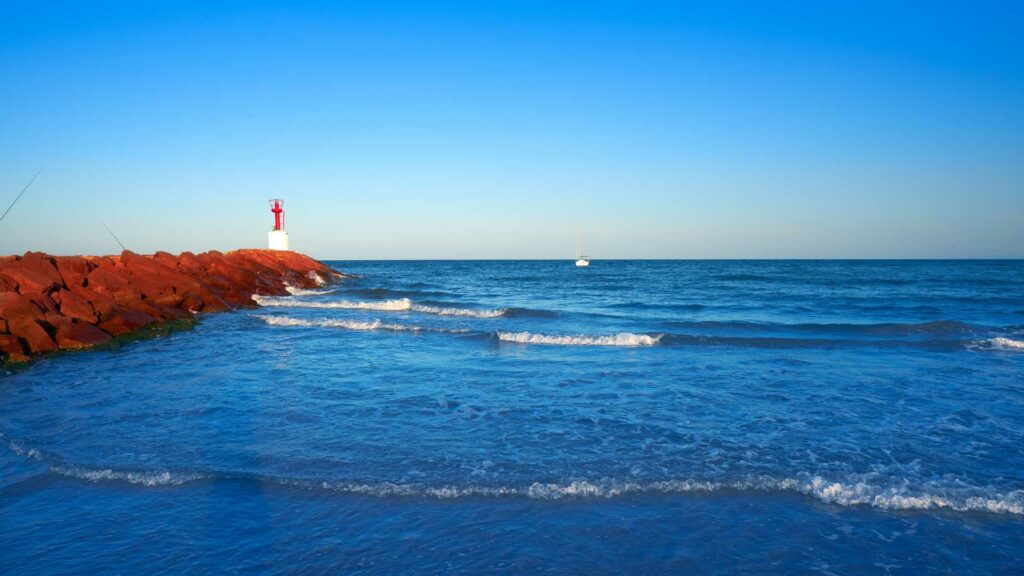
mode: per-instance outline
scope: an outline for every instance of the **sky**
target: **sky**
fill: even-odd
[[[584,251],[595,259],[632,258],[1024,258],[1024,4],[1017,2],[550,2],[22,2],[0,0],[0,211],[42,167],[44,171],[0,226],[0,255],[36,250],[59,254],[119,253],[103,222],[136,253],[264,247],[272,219],[267,199],[284,198],[292,248],[321,259],[573,258],[576,223],[582,223]]]

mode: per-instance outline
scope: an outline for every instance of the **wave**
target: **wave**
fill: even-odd
[[[94,469],[79,467],[50,466],[50,471],[59,475],[94,482],[123,482],[151,487],[158,486],[178,486],[200,480],[207,479],[212,477],[203,474],[187,473],[174,473],[167,471],[122,471],[110,469]]]
[[[424,304],[412,304],[410,310],[417,312],[450,316],[461,316],[479,318],[493,318],[503,316],[508,311],[505,309],[473,309],[453,307],[422,305]]]
[[[919,510],[947,510],[959,512],[1024,515],[1024,490],[999,491],[971,486],[939,486],[921,490],[907,488],[901,482],[894,485],[877,485],[855,479],[846,482],[827,479],[818,475],[805,474],[784,478],[761,476],[729,481],[690,479],[673,479],[642,482],[605,479],[593,481],[581,479],[562,482],[536,482],[518,485],[474,485],[314,480],[238,473],[212,473],[153,471],[135,471],[52,466],[49,471],[59,475],[96,483],[128,483],[146,487],[179,486],[191,483],[219,479],[265,483],[271,482],[282,486],[306,490],[318,490],[380,498],[392,497],[454,499],[469,497],[520,498],[539,500],[609,499],[635,495],[734,492],[785,492],[801,494],[828,504],[850,507],[863,506],[894,511]]]
[[[378,320],[360,321],[337,319],[326,319],[311,320],[280,316],[255,315],[269,325],[276,326],[309,327],[320,327],[339,328],[362,331],[376,331],[380,330],[402,332],[433,332],[466,333],[468,329],[452,329],[388,323]]]
[[[309,296],[330,294],[336,291],[332,289],[306,289],[290,286],[286,286],[286,290],[293,296]]]
[[[975,343],[981,347],[995,349],[1015,351],[1024,351],[1024,341],[1016,340],[1004,337],[995,337]]]
[[[410,311],[429,314],[448,316],[458,316],[480,318],[495,318],[505,314],[506,309],[476,309],[418,304],[407,298],[376,301],[361,301],[341,300],[326,302],[303,301],[288,297],[269,297],[254,295],[253,300],[261,306],[268,307],[310,308],[317,309],[342,309],[388,311]]]
[[[880,477],[876,474],[849,474],[842,478],[832,479],[814,473],[800,472],[792,476],[755,475],[725,480],[690,478],[642,481],[623,481],[608,477],[597,480],[580,479],[552,482],[527,482],[510,485],[475,485],[342,481],[283,477],[249,473],[207,470],[189,471],[156,470],[152,471],[85,467],[57,462],[49,465],[49,473],[96,483],[127,483],[146,487],[179,486],[194,482],[223,479],[240,481],[267,482],[304,489],[319,489],[377,497],[424,497],[446,499],[465,497],[523,497],[532,499],[555,500],[581,498],[611,498],[643,494],[735,491],[744,492],[788,492],[802,494],[826,503],[844,506],[867,506],[889,510],[918,510],[941,509],[956,511],[1024,515],[1024,490],[974,485],[960,480],[945,482],[917,482],[903,477]],[[5,440],[14,453],[27,459],[42,461],[53,459],[0,432],[0,440]]]
[[[347,309],[389,311],[406,311],[410,309],[412,304],[410,300],[406,299],[387,300],[371,302],[342,300],[329,302],[300,301],[289,297],[267,297],[253,294],[252,299],[262,307],[282,307],[328,309]]]
[[[502,341],[526,344],[536,344],[574,346],[625,346],[629,347],[644,346],[652,346],[658,343],[662,336],[630,333],[625,332],[612,335],[548,335],[525,332],[497,332],[498,339]]]

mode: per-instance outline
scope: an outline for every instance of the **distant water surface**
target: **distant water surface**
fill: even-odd
[[[449,573],[516,572],[635,573],[1014,574],[1024,565],[1024,263],[1017,261],[601,261],[579,270],[569,261],[342,261],[329,264],[356,277],[331,287],[260,299],[261,309],[207,316],[196,329],[107,351],[62,355],[0,378],[0,573],[96,572]]]

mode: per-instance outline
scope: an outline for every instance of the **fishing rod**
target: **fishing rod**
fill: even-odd
[[[128,250],[125,246],[118,238],[110,228],[101,220],[101,224],[115,240],[119,244],[123,250]]]
[[[0,223],[4,220],[13,207],[41,173],[44,168],[40,168],[40,169],[32,178],[29,182],[17,196],[2,215],[0,215]]]

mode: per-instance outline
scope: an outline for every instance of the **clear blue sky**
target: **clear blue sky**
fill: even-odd
[[[284,197],[293,248],[323,258],[571,258],[576,221],[583,221],[586,252],[595,258],[1024,257],[1024,4],[1017,2],[707,2],[247,2],[0,2],[0,211],[42,165],[46,170],[0,227],[0,252],[109,253],[119,250],[99,223],[102,218],[133,251],[145,252],[264,246],[271,217],[265,199]]]

